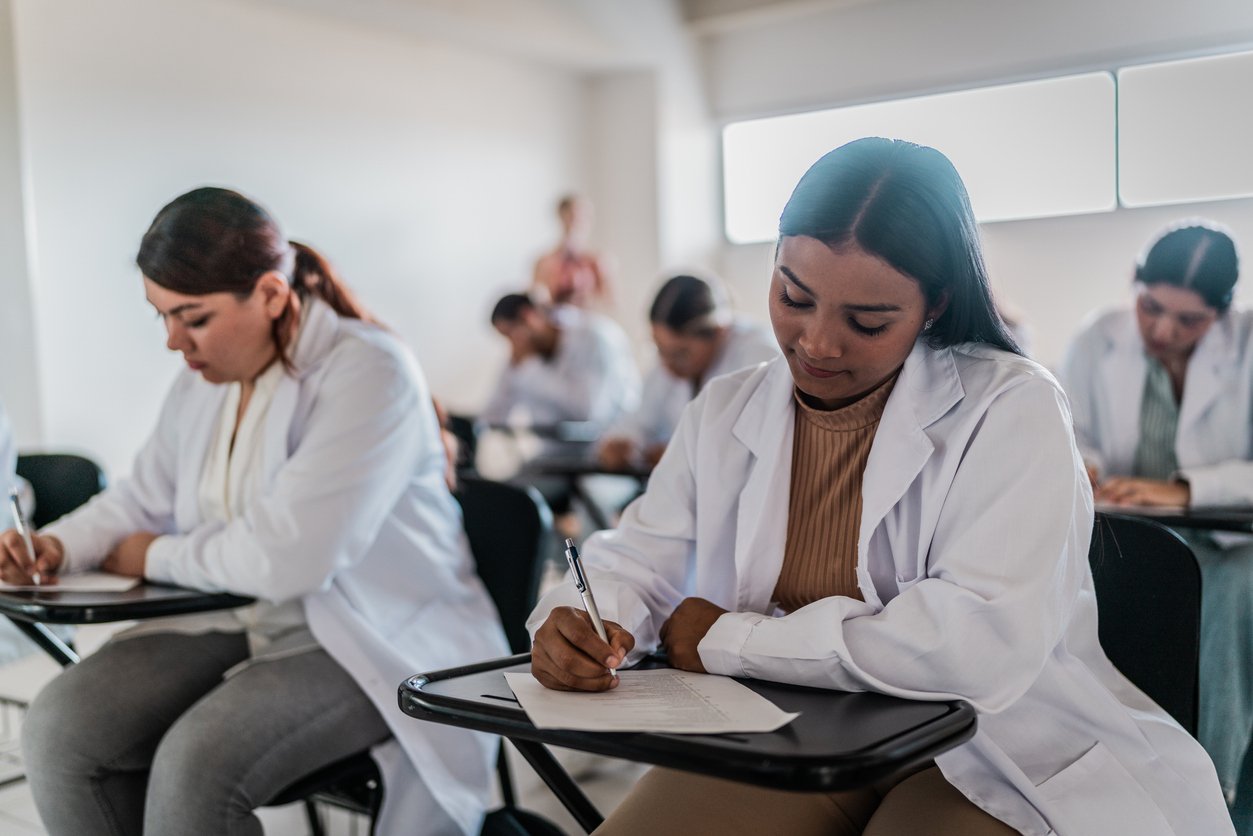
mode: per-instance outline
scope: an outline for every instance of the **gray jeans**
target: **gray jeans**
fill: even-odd
[[[297,779],[322,766],[387,739],[390,732],[374,705],[341,667],[323,649],[257,662],[222,680],[223,673],[249,656],[244,633],[214,633],[195,635],[169,633],[144,635],[112,642],[59,675],[37,696],[24,721],[22,741],[29,783],[44,826],[52,836],[91,834],[200,834],[226,836],[262,834],[262,826],[252,812]]]

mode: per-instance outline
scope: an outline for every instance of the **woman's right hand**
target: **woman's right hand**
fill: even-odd
[[[604,469],[614,471],[627,469],[631,463],[635,451],[633,442],[629,438],[613,437],[605,440],[601,443],[598,454],[599,463]]]
[[[53,584],[64,560],[64,546],[55,536],[32,534],[31,539],[36,552],[33,564],[23,538],[14,528],[0,533],[0,581],[18,585],[32,585],[35,572],[40,575],[41,585]]]
[[[608,669],[620,666],[636,643],[633,636],[619,625],[610,621],[604,622],[608,643],[599,638],[585,610],[566,606],[554,609],[536,633],[532,649],[531,672],[539,682],[550,689],[573,691],[603,691],[617,686],[618,680]]]

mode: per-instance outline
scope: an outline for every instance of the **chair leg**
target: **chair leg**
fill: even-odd
[[[311,798],[307,798],[303,800],[311,836],[325,836],[325,832],[316,803]]]

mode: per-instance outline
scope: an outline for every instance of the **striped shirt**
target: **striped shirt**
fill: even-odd
[[[862,479],[873,439],[889,395],[896,380],[896,375],[854,404],[832,411],[815,410],[795,394],[795,423],[786,546],[783,564],[774,592],[774,600],[788,613],[823,598],[840,595],[862,599],[856,580],[857,551],[862,505]]]

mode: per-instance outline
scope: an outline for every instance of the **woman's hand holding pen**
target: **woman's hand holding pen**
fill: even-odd
[[[599,637],[586,611],[572,607],[558,607],[552,611],[536,633],[532,649],[531,672],[542,685],[554,690],[603,691],[617,686],[619,680],[609,672],[621,665],[635,644],[634,636],[613,621],[603,621],[608,638],[608,643]]]
[[[33,560],[27,549],[24,539],[15,528],[0,533],[0,581],[18,585],[32,585],[34,575],[39,574],[41,585],[53,584],[64,559],[64,547],[57,538],[49,535],[31,534],[31,541],[35,552]]]
[[[719,617],[728,611],[703,598],[689,597],[682,601],[662,626],[659,635],[671,666],[678,669],[701,673],[706,672],[698,652],[698,645]]]

